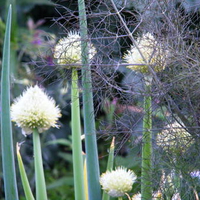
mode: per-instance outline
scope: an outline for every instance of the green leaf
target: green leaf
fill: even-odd
[[[48,185],[47,188],[49,190],[59,187],[63,186],[64,185],[71,185],[71,187],[74,183],[73,182],[73,177],[64,177],[62,178],[61,178]]]
[[[115,142],[115,137],[113,137],[110,147],[109,151],[109,155],[107,165],[107,170],[112,170],[113,169],[114,161],[114,156]]]
[[[46,145],[53,145],[57,144],[61,145],[68,146],[71,148],[72,148],[72,142],[70,140],[64,139],[58,139],[54,140],[46,142],[45,146]]]
[[[115,143],[114,145],[115,141],[115,137],[113,137],[110,147],[108,160],[107,165],[107,171],[111,171],[113,169],[114,161],[114,155]],[[103,195],[102,200],[110,200],[110,196],[104,191],[103,190]]]
[[[10,46],[11,24],[11,18],[12,8],[10,4],[6,25],[6,28],[5,35],[3,51],[2,67],[1,92],[1,136],[2,156],[3,174],[4,179],[5,197],[6,200],[18,200],[18,193],[16,179],[15,164],[14,160],[13,145],[13,140],[11,124],[10,113]]]
[[[12,5],[12,14],[11,35],[11,43],[10,62],[11,62],[10,65],[11,75],[15,77],[17,77],[17,73],[18,61],[17,57],[18,43],[18,30],[17,17],[16,0],[7,0],[6,3],[6,8],[10,6],[8,5]]]
[[[95,124],[94,109],[93,100],[92,85],[91,70],[89,62],[89,51],[88,44],[87,23],[85,7],[85,1],[83,0],[78,0],[79,18],[80,27],[81,43],[81,48],[82,54],[81,52],[82,62],[82,74],[83,96],[83,105],[84,123],[85,141],[87,165],[88,184],[89,192],[89,199],[101,200],[101,189],[99,181],[100,172],[99,171],[99,165],[97,145],[96,130]]]
[[[71,153],[65,153],[59,152],[58,155],[59,156],[63,159],[68,162],[73,163],[72,158],[72,157]]]
[[[17,147],[16,145],[17,151],[17,156],[19,167],[20,174],[21,178],[24,191],[26,199],[27,200],[34,200],[34,197],[31,190],[28,179],[26,173],[23,163],[20,152],[19,149],[20,151],[20,147],[18,143],[17,142]]]

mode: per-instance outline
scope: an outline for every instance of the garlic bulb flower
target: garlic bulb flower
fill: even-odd
[[[161,133],[158,133],[156,141],[157,141],[157,145],[163,148],[166,152],[177,153],[185,152],[194,142],[194,140],[191,135],[187,132],[183,124],[182,123],[174,122],[175,123],[168,124]]]
[[[81,38],[78,32],[69,32],[67,37],[65,37],[59,40],[55,47],[54,52],[54,58],[57,59],[57,63],[60,64],[65,65],[69,64],[73,66],[74,67],[80,67],[81,63]],[[91,58],[95,55],[96,51],[95,47],[89,42],[88,41],[89,49],[89,59],[93,59]]]
[[[164,51],[162,45],[155,40],[154,36],[149,33],[146,34],[145,34],[140,38],[138,38],[138,47],[140,51],[139,53],[138,49],[134,46],[131,46],[131,49],[124,55],[124,59],[129,65],[126,67],[133,70],[138,71],[142,73],[147,74],[149,73],[148,65],[152,65],[151,66],[155,72],[157,72],[162,71],[165,67],[165,59],[166,51]],[[141,56],[142,53],[143,57]],[[143,58],[144,56],[145,60]],[[145,61],[146,59],[146,63]]]
[[[54,99],[50,97],[44,92],[36,85],[37,86],[26,88],[28,89],[24,91],[22,95],[15,99],[14,102],[11,107],[11,121],[16,122],[17,126],[22,128],[24,134],[31,134],[35,128],[36,129],[37,129],[40,133],[47,130],[51,127],[55,127],[58,128],[57,121],[59,117],[61,117],[60,109],[56,105]]]
[[[100,178],[100,184],[102,185],[102,189],[106,191],[107,194],[113,197],[119,197],[123,196],[132,189],[132,186],[135,180],[136,180],[136,176],[133,171],[127,169],[123,167],[119,167],[112,171],[107,171],[107,172],[102,174]]]

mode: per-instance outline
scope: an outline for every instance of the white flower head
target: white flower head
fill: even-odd
[[[142,73],[149,73],[148,67],[147,64],[152,66],[153,69],[157,72],[162,71],[165,67],[165,63],[164,56],[166,53],[163,49],[161,45],[155,40],[154,36],[149,33],[146,34],[145,34],[140,38],[138,40],[138,47],[140,50],[140,52],[138,50],[135,46],[131,46],[131,49],[125,54],[124,59],[129,65],[126,67],[133,70],[138,71]],[[145,58],[146,62],[143,59],[143,57]],[[143,56],[142,58],[141,53]]]
[[[162,147],[165,151],[170,152],[176,153],[183,152],[189,147],[193,144],[194,141],[191,135],[185,130],[184,125],[177,122],[176,122],[169,124],[165,127],[163,131],[157,135],[157,145]]]
[[[135,180],[136,180],[136,176],[133,171],[127,169],[123,167],[119,167],[112,171],[107,171],[107,172],[102,174],[100,178],[100,184],[102,185],[102,189],[106,191],[110,196],[114,197],[118,197],[123,196],[132,189],[132,186]]]
[[[74,66],[72,67],[81,67],[78,65],[81,65],[81,38],[78,32],[69,32],[68,35],[68,37],[65,37],[59,40],[55,47],[54,54],[54,58],[56,58],[58,64],[70,64]],[[89,51],[89,57],[91,60],[94,55],[95,55],[96,51],[95,47],[89,42],[88,41]]]
[[[58,128],[57,121],[59,117],[61,117],[60,109],[56,105],[54,99],[53,99],[46,94],[36,85],[37,86],[26,88],[28,89],[24,91],[22,95],[15,99],[14,102],[11,107],[11,117],[12,121],[16,122],[17,126],[22,128],[23,132],[26,134],[31,134],[35,128],[36,129],[37,129],[40,133],[47,130],[51,127],[55,127]]]

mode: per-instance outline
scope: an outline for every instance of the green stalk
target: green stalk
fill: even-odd
[[[11,6],[12,4],[12,19],[11,28],[12,26],[11,33],[11,50],[10,54],[11,58],[10,62],[11,75],[15,77],[17,76],[17,69],[18,65],[17,54],[18,45],[17,36],[18,29],[17,20],[17,13],[16,4],[16,0],[7,0],[6,3],[6,8],[8,8],[10,4]]]
[[[113,169],[114,161],[114,156],[115,142],[115,137],[112,138],[114,139],[112,139],[109,151],[109,155],[107,165],[107,172],[109,169],[109,171]]]
[[[72,78],[71,93],[72,113],[72,142],[73,162],[73,169],[74,177],[75,195],[75,199],[78,200],[85,200],[84,182],[83,167],[82,145],[81,140],[81,131],[80,112],[79,97],[78,80],[78,76],[76,68],[72,68]]]
[[[11,124],[10,113],[10,44],[11,22],[11,17],[12,9],[11,5],[10,5],[7,18],[5,35],[3,51],[2,67],[1,82],[1,137],[2,155],[3,175],[4,181],[5,195],[5,199],[8,200],[18,200],[18,193],[16,179],[15,164],[14,160],[13,145],[13,140]]]
[[[111,171],[113,169],[114,161],[114,152],[115,146],[114,141],[115,143],[115,137],[113,137],[110,147],[108,160],[107,165],[107,171]],[[110,196],[104,191],[103,190],[103,195],[102,200],[110,200]]]
[[[84,0],[78,0],[79,15],[80,27],[81,42],[82,58],[82,74],[83,96],[83,105],[84,123],[84,127],[86,147],[87,170],[88,174],[88,178],[89,198],[91,200],[101,200],[101,189],[99,181],[99,177],[100,173],[99,170],[99,166],[97,146],[96,133],[94,113],[93,100],[92,85],[91,74],[91,70],[89,62],[89,53],[87,39],[88,39],[87,28],[87,22],[86,17],[85,4]]]
[[[17,142],[16,150],[17,148],[16,152],[17,150],[17,156],[19,167],[20,174],[21,178],[24,191],[26,199],[27,200],[35,200],[32,193],[29,183],[26,173],[23,163],[20,152],[20,147],[18,143]]]
[[[151,172],[152,166],[152,118],[151,99],[150,93],[151,89],[151,84],[148,84],[144,87],[146,87],[146,92],[147,96],[144,96],[144,109],[143,128],[142,148],[142,165],[141,184],[141,192],[142,200],[151,200],[152,198],[152,185],[151,176],[152,170]]]
[[[36,200],[47,200],[46,184],[45,181],[43,165],[42,156],[41,150],[40,137],[39,133],[37,129],[36,129],[34,130],[33,131],[33,138],[34,154],[34,158],[35,174],[36,192]]]

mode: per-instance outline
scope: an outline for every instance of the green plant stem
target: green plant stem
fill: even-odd
[[[114,161],[114,156],[115,142],[115,137],[113,137],[110,147],[108,160],[107,165],[107,171],[111,171],[113,169]],[[103,195],[102,200],[110,200],[110,196],[104,191],[103,190]]]
[[[151,84],[148,84],[144,87],[146,87],[146,95],[144,98],[144,112],[145,112],[143,120],[143,128],[142,147],[142,165],[141,184],[141,192],[142,200],[151,200],[152,198],[152,184],[151,180],[152,168],[152,118],[151,99],[150,93],[151,91]]]
[[[78,200],[85,200],[84,182],[83,167],[82,145],[81,140],[81,131],[80,112],[79,98],[78,79],[77,68],[72,68],[72,78],[71,93],[72,113],[72,142],[73,162],[73,169],[74,177],[75,195],[75,199]]]
[[[24,191],[26,199],[27,200],[35,200],[32,193],[29,183],[26,173],[23,163],[20,152],[20,147],[18,143],[17,144],[16,148],[17,150],[17,156],[19,168],[21,178]]]
[[[15,164],[14,160],[13,145],[13,140],[11,124],[10,113],[10,45],[11,23],[11,18],[12,8],[10,4],[7,18],[5,35],[3,51],[2,67],[1,82],[1,137],[2,154],[3,176],[4,180],[5,198],[7,200],[18,200],[18,193],[16,179]]]
[[[110,170],[112,170],[114,165],[114,157],[115,143],[115,137],[112,138],[114,139],[112,139],[109,151],[109,155],[107,165],[107,171]]]
[[[34,154],[34,158],[35,174],[36,192],[36,200],[47,200],[46,184],[45,181],[43,165],[42,156],[41,148],[40,137],[39,133],[37,129],[36,129],[34,130],[33,131],[33,138]]]
[[[82,60],[82,74],[83,96],[83,105],[84,123],[84,127],[86,147],[87,170],[88,179],[89,197],[90,200],[101,200],[101,189],[99,181],[99,166],[97,146],[96,133],[94,113],[93,100],[92,86],[91,73],[91,69],[89,63],[89,53],[87,39],[88,41],[87,26],[86,13],[85,8],[85,4],[84,0],[78,0],[79,15],[80,29],[81,40]]]

